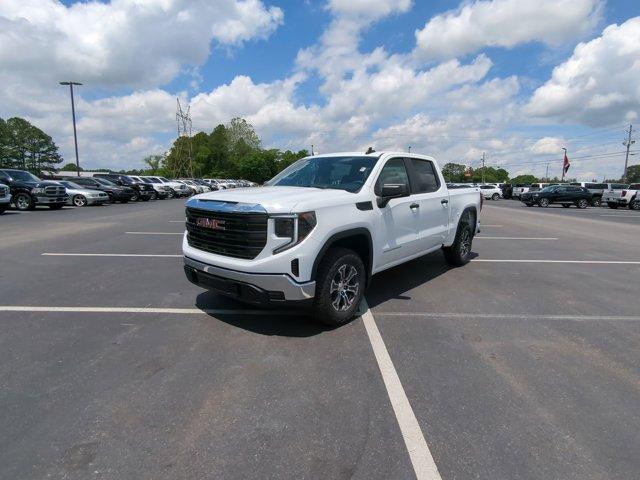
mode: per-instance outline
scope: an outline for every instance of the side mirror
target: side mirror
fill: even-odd
[[[386,207],[386,206],[391,199],[403,197],[408,195],[407,187],[403,184],[383,184],[379,192],[377,200],[378,207],[382,208]]]

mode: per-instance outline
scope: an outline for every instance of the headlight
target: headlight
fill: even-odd
[[[45,188],[33,188],[32,190],[31,188],[31,193],[35,195],[40,194],[45,194]]]
[[[286,238],[290,238],[289,242],[275,249],[273,253],[279,253],[293,247],[303,241],[315,227],[317,223],[315,212],[304,212],[304,213],[281,216],[274,217],[274,231],[277,237]]]

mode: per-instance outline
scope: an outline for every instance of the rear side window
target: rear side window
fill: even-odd
[[[404,185],[408,192],[409,186],[408,175],[404,163],[404,159],[400,158],[395,158],[388,161],[384,166],[377,180],[375,190],[376,194],[380,194],[383,184],[397,184]]]
[[[415,184],[413,190],[414,193],[423,193],[434,192],[438,190],[440,186],[438,177],[437,176],[432,162],[427,160],[411,158],[410,160],[415,174]],[[489,186],[488,186],[485,188],[494,188]]]

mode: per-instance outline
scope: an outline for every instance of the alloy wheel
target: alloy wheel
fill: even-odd
[[[359,281],[357,269],[353,265],[347,264],[342,264],[337,270],[331,282],[330,291],[331,304],[335,310],[340,311],[348,310],[353,304],[358,295],[359,287]]]
[[[471,247],[471,236],[468,228],[464,228],[460,233],[459,249],[460,257],[465,258],[469,254]]]

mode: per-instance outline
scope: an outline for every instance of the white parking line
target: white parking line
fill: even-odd
[[[481,223],[481,228],[484,227],[494,227],[499,228],[503,227],[503,225],[499,225],[487,224]]]
[[[170,219],[169,223],[184,223],[187,221],[183,220],[178,220],[180,221],[175,220],[171,221]]]
[[[119,254],[111,253],[107,254],[89,253],[42,253],[41,256],[62,256],[85,257],[147,257],[170,258],[182,258],[182,255],[156,254]]]
[[[476,239],[480,239],[503,240],[558,240],[558,238],[552,237],[505,237],[487,236],[479,235],[474,238]]]
[[[366,301],[364,299],[360,308],[364,311],[362,318],[392,406],[400,428],[415,473],[418,480],[442,480],[420,427],[405,392],[389,354]]]
[[[628,316],[620,315],[611,316],[585,315],[560,315],[512,314],[469,313],[458,313],[416,312],[376,312],[376,316],[383,317],[414,317],[437,318],[472,319],[514,319],[519,320],[523,319],[538,320],[566,320],[589,321],[640,321],[640,315],[632,315]]]
[[[481,259],[477,258],[470,261],[473,262],[498,263],[548,263],[571,264],[626,264],[631,265],[640,264],[640,261],[609,261],[587,260],[549,260],[527,259]]]
[[[140,235],[182,235],[185,233],[183,232],[135,232],[129,231],[124,233],[127,233],[125,234]]]
[[[605,217],[616,217],[635,218],[640,218],[640,215],[631,213],[629,214],[600,214],[600,216]]]
[[[260,310],[218,309],[176,308],[134,307],[71,307],[65,306],[61,307],[33,306],[0,306],[0,312],[39,312],[54,313],[58,312],[75,313],[129,313],[152,314],[168,314],[191,315],[213,314],[224,315],[300,315],[300,312],[276,310]]]

